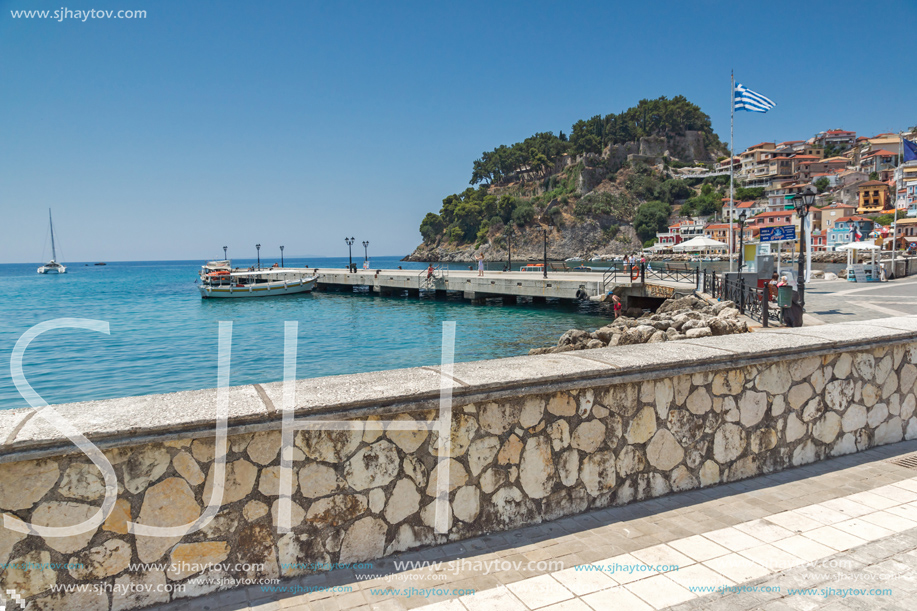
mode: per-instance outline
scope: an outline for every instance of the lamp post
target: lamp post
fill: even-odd
[[[738,263],[738,271],[741,272],[744,264],[743,258],[744,254],[744,225],[748,216],[744,209],[738,216],[739,228],[740,245]]]
[[[349,259],[348,272],[350,273],[353,267],[352,262],[352,246],[355,242],[355,238],[351,237],[352,238],[345,238],[345,242],[348,246],[349,250]]]
[[[544,248],[543,255],[543,277],[547,280],[547,267],[548,269],[547,260],[547,238],[548,228],[553,226],[552,218],[549,216],[547,219],[548,227],[546,227],[542,227],[543,231],[543,244]]]
[[[227,246],[223,246],[224,254],[224,260],[227,260],[227,252],[228,248]]]
[[[369,242],[368,240],[362,242],[365,251],[364,262],[368,261],[368,248]]]
[[[285,267],[284,266],[284,260],[283,256],[284,246],[282,245],[280,246],[281,256],[281,268]]]
[[[511,239],[513,234],[513,230],[511,226],[507,229],[506,236],[507,234],[508,254],[508,271],[512,271],[511,246]]]
[[[260,270],[260,250],[261,246],[260,244],[256,244],[257,256],[257,269]]]
[[[793,202],[796,212],[800,219],[800,235],[799,258],[797,277],[797,284],[800,308],[804,309],[805,301],[804,297],[805,283],[804,275],[805,265],[805,253],[804,249],[807,242],[806,240],[805,221],[810,208],[814,203],[816,195],[815,189],[809,185],[803,194],[794,197]],[[799,322],[801,327],[802,322],[801,319]]]

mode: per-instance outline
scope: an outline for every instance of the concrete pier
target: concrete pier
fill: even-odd
[[[548,272],[548,277],[544,278],[541,272],[508,272],[488,271],[482,276],[471,270],[437,270],[433,278],[428,279],[426,270],[359,270],[355,273],[350,273],[345,269],[319,269],[319,279],[316,287],[320,290],[347,290],[356,287],[370,287],[373,292],[382,295],[398,295],[405,291],[412,297],[428,291],[461,293],[464,298],[476,302],[488,299],[502,299],[504,304],[515,304],[518,297],[529,298],[539,301],[550,298],[556,299],[575,300],[584,293],[588,297],[598,296],[617,288],[617,292],[629,296],[645,296],[647,287],[639,279],[635,281],[610,280],[603,283],[603,274],[599,272]],[[686,291],[692,289],[692,283],[681,283],[655,281],[646,283],[674,290]]]

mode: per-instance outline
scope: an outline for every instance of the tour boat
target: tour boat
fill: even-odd
[[[198,287],[202,298],[242,298],[276,296],[312,292],[319,276],[300,270],[289,270],[282,268],[273,268],[258,270],[232,270],[230,260],[209,262],[203,266],[200,274],[201,282]]]
[[[53,229],[53,222],[51,218],[51,211],[49,208],[49,220],[51,237],[52,253],[52,257],[51,261],[37,269],[37,272],[41,274],[54,273],[62,274],[66,272],[66,267],[56,261],[56,248]]]
[[[540,272],[544,270],[544,264],[528,264],[520,268],[520,271],[527,272]]]

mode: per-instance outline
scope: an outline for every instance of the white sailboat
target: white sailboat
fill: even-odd
[[[66,272],[66,267],[55,260],[57,259],[56,252],[56,248],[53,229],[53,222],[51,218],[51,211],[49,208],[49,218],[52,247],[52,257],[51,261],[37,269],[37,272],[41,274],[54,273],[62,274]]]

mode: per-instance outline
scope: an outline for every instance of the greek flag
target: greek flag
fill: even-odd
[[[735,110],[743,110],[751,112],[755,112],[764,113],[776,106],[774,102],[761,94],[751,91],[741,84],[736,83],[735,88]]]

